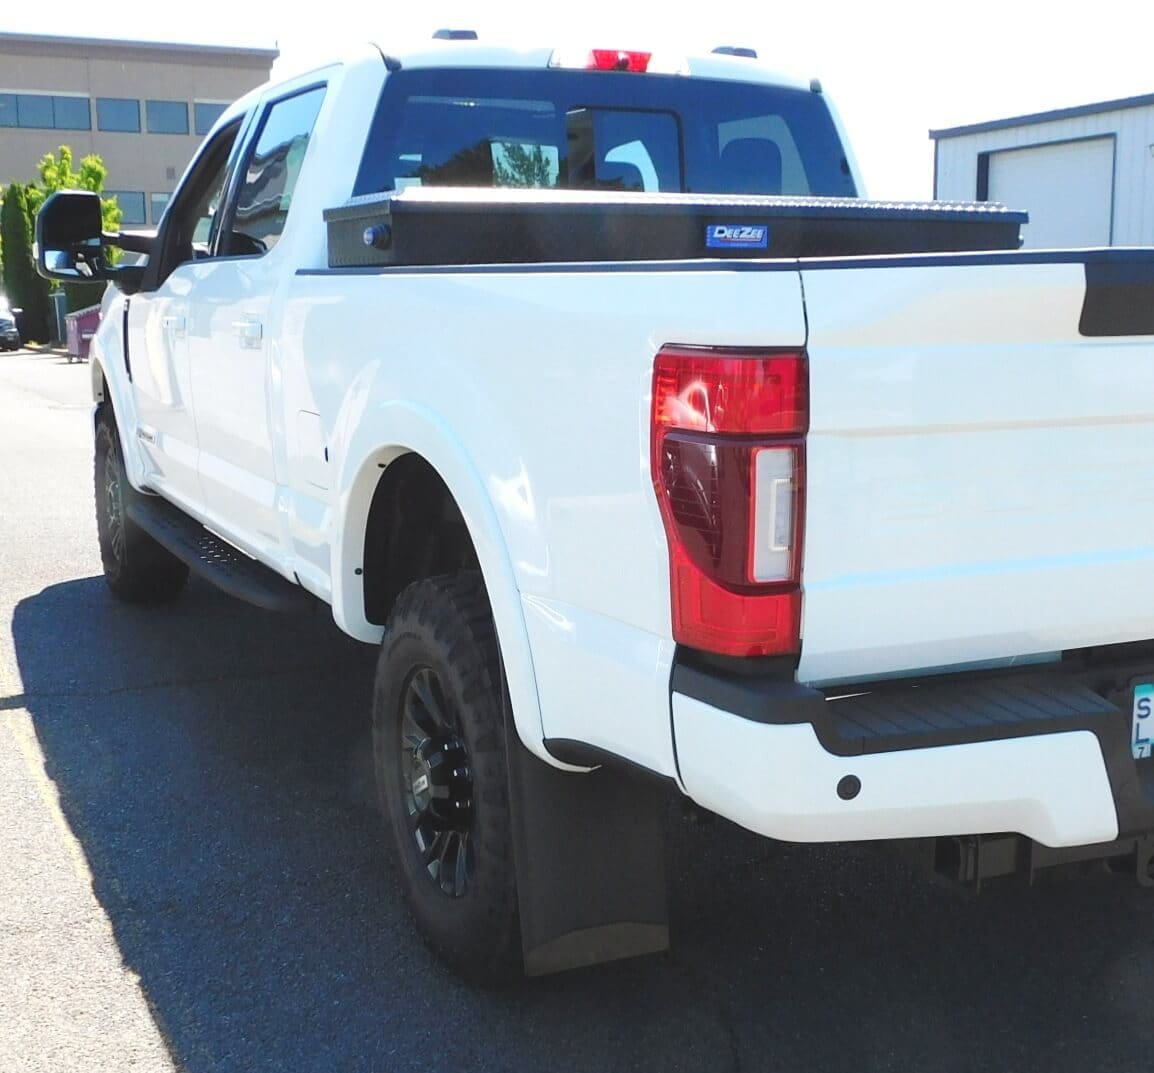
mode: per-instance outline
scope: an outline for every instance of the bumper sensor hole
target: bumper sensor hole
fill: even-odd
[[[857,776],[851,775],[847,775],[840,779],[836,788],[838,796],[843,800],[848,801],[857,797],[861,789],[861,781]]]

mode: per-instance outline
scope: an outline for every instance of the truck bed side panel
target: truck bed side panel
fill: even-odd
[[[293,406],[320,416],[334,487],[347,488],[365,458],[375,481],[378,461],[371,452],[411,449],[387,415],[398,404],[424,411],[475,475],[500,522],[501,537],[519,592],[493,593],[495,602],[524,606],[545,736],[582,740],[664,773],[673,772],[668,709],[669,666],[672,653],[666,542],[650,475],[649,434],[652,367],[655,354],[665,343],[801,346],[805,329],[797,263],[783,262],[766,271],[718,265],[663,270],[637,266],[456,271],[402,270],[300,275],[295,279],[286,306],[285,379],[294,382]],[[364,537],[356,516],[343,519],[350,539],[332,549],[339,619],[347,623],[363,612],[359,589]],[[297,492],[292,512],[300,519],[318,514],[311,493]],[[293,442],[289,453],[303,458],[308,446]],[[482,567],[491,548],[479,542]]]

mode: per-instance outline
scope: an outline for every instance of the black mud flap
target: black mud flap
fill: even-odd
[[[514,732],[508,735],[508,765],[515,862],[525,973],[536,976],[667,950],[669,938],[661,788],[624,773],[601,768],[588,774],[565,773],[539,760],[522,745]]]

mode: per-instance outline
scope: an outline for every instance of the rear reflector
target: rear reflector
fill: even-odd
[[[786,654],[800,650],[800,574],[804,495],[804,437],[808,424],[808,379],[805,352],[716,350],[666,347],[657,356],[654,369],[652,412],[652,472],[669,546],[674,639],[680,643],[718,653],[743,656]]]

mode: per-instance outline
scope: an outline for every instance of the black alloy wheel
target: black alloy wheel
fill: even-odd
[[[402,703],[401,742],[396,755],[402,769],[397,780],[402,789],[412,836],[431,880],[446,894],[456,898],[464,896],[474,867],[471,840],[473,809],[473,779],[458,719],[446,701],[444,689],[435,671],[424,665],[411,673]]]

